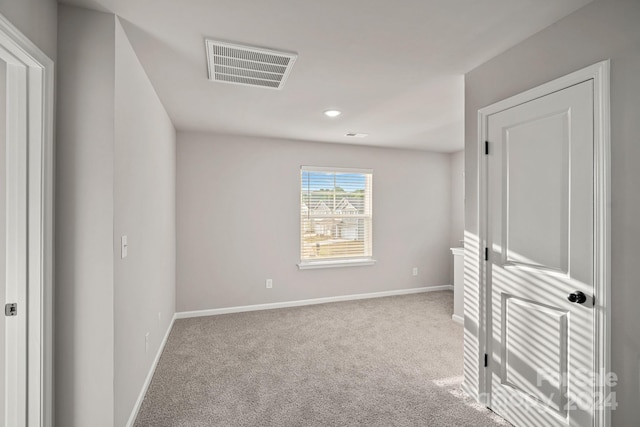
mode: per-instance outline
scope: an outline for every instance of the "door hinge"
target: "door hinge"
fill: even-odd
[[[485,151],[485,155],[488,155],[489,153],[489,142],[487,141],[485,141],[485,145],[484,149]]]
[[[7,303],[5,306],[5,316],[16,316],[17,314],[17,303]]]
[[[488,367],[488,354],[485,353],[484,356],[484,367]]]
[[[490,260],[489,259],[489,249],[487,248],[485,248],[484,259],[486,261]]]

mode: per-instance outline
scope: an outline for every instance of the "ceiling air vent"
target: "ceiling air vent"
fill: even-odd
[[[260,48],[232,44],[206,39],[206,44],[208,63],[209,79],[213,81],[275,89],[282,89],[297,58],[296,54],[281,52]]]

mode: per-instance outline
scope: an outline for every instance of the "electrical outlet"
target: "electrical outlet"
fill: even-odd
[[[162,321],[162,317],[161,312],[158,312],[158,324],[161,325]]]
[[[417,267],[413,267],[413,268],[412,272],[413,276],[418,276],[418,269]]]
[[[149,337],[150,333],[148,331],[145,335],[145,353],[149,352],[148,351],[149,345]]]
[[[266,287],[267,289],[271,289],[273,284],[273,280],[271,279],[266,279]]]

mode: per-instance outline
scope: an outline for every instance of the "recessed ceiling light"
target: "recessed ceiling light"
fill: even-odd
[[[366,133],[348,133],[344,135],[348,137],[359,138],[363,138],[368,136],[368,134]]]
[[[338,110],[328,110],[324,111],[324,114],[329,117],[336,117],[342,114],[342,112]]]

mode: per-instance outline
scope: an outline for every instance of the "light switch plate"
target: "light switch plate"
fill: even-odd
[[[128,251],[128,245],[127,240],[128,240],[126,235],[123,235],[121,238],[121,258],[123,259],[127,257]]]

